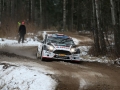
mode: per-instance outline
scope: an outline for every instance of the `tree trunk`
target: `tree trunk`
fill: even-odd
[[[71,5],[72,3],[71,10],[71,25],[70,23],[71,27],[71,31],[73,31],[73,17],[74,5],[74,0],[71,0]]]
[[[63,0],[63,31],[66,31],[66,0]]]
[[[10,0],[9,0],[7,1],[6,2],[6,11],[7,9],[6,14],[8,18],[10,15]]]
[[[42,0],[40,0],[40,26],[42,30]]]
[[[12,15],[10,15],[13,20],[14,18],[14,13],[15,15],[14,10],[15,12],[14,8],[15,10],[14,4],[14,0],[11,0],[11,13],[10,14]]]
[[[47,18],[47,0],[42,0],[42,27],[43,29],[47,29],[48,25]]]
[[[117,1],[115,2],[112,0],[110,0],[111,4],[111,10],[112,22],[114,30],[114,37],[115,47],[116,55],[119,56],[120,54],[120,32],[119,27],[120,23],[119,18],[120,20],[120,9],[119,11],[120,5],[120,1],[118,0],[119,1],[115,0]],[[115,7],[116,5],[116,9]]]
[[[95,51],[93,52],[96,52],[95,55],[98,56],[100,52],[99,38],[98,35],[97,20],[96,12],[97,14],[96,10],[97,11],[95,6],[96,4],[95,0],[92,0],[93,6],[93,29],[94,41],[94,45]]]
[[[101,54],[104,55],[105,55],[107,51],[106,46],[105,40],[104,37],[103,29],[105,29],[103,23],[104,23],[103,16],[104,18],[103,13],[103,9],[105,9],[101,7],[103,7],[103,0],[101,0],[99,3],[99,15],[100,27],[99,34],[100,42]]]
[[[103,29],[101,28],[101,24],[102,22],[100,20],[101,16],[100,18],[101,14],[100,16],[101,13],[100,8],[100,3],[102,3],[98,0],[95,0],[96,9],[96,13],[97,23],[97,27],[99,35],[99,40],[101,52],[101,54],[105,54],[106,52],[106,46],[103,33]]]
[[[32,8],[33,2],[32,1],[34,0],[30,0],[30,21],[32,21],[32,20],[33,15],[32,17],[33,13],[32,15],[33,6]]]
[[[115,45],[118,57],[119,55],[120,57],[120,1],[118,0],[116,0],[116,27],[115,34],[116,32],[115,39],[116,37]]]
[[[114,0],[110,0],[111,4],[111,13],[112,19],[112,23],[114,26],[116,22],[115,19],[115,7],[113,1]]]
[[[81,2],[78,0],[77,7],[77,31],[80,31],[82,28],[82,24],[81,26],[82,22],[81,9],[80,5],[81,7]]]
[[[2,0],[0,0],[0,26],[1,28],[1,23],[2,11]]]
[[[35,0],[31,0],[30,2],[31,4],[30,8],[31,8],[30,12],[30,16],[31,22],[34,22],[35,16],[34,12],[35,13],[34,1]]]

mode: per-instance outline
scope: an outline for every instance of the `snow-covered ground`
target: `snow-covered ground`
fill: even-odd
[[[41,65],[41,68],[28,67],[21,65],[14,64],[12,63],[9,67],[9,65],[10,64],[6,65],[1,64],[0,67],[0,90],[55,90],[55,89],[57,85],[57,84],[56,80],[52,79],[48,74],[54,74],[54,72],[50,72],[46,71]],[[40,43],[37,38],[36,36],[33,40],[33,38],[26,38],[25,43],[21,43],[19,44],[17,40],[8,39],[4,38],[0,38],[0,48],[7,46],[13,46],[17,47],[28,46],[38,46],[39,42]],[[94,60],[92,56],[87,55],[88,49],[89,51],[90,46],[81,46],[79,47],[81,51],[81,59],[85,61],[94,61],[105,63],[108,63],[109,61],[110,60],[106,57],[96,58],[94,58]],[[80,40],[79,40],[75,38],[73,38],[74,42],[77,44],[78,44]],[[88,58],[83,58],[82,56],[86,56]],[[45,33],[46,35],[46,32],[45,32],[41,34],[43,34],[43,37]],[[11,65],[12,65],[14,66],[11,67]],[[5,87],[2,87],[3,86]]]
[[[57,84],[57,82],[48,75],[47,74],[47,73],[51,74],[49,72],[42,68],[39,68],[29,67],[16,65],[14,62],[13,67],[10,63],[7,65],[0,65],[0,90],[55,90],[55,88]],[[45,72],[42,72],[43,71]]]
[[[46,75],[51,73],[47,71],[45,69],[41,67],[42,68],[36,68],[32,67],[34,68],[27,67],[23,65],[18,65],[15,63],[13,63],[13,66],[11,66],[12,64],[9,62],[5,62],[9,64],[7,65],[3,65],[1,64],[0,66],[0,90],[55,90],[57,83],[57,82],[48,75]],[[37,41],[37,37],[36,40],[31,38],[26,38],[25,43],[21,43],[19,44],[17,40],[12,40],[4,38],[0,38],[0,48],[2,48],[8,46],[22,47],[25,46],[36,46],[41,42]],[[4,62],[0,62],[0,63],[2,63]]]
[[[0,48],[7,46],[24,47],[22,46],[37,46],[41,43],[39,39],[35,36],[31,38],[31,37],[26,38],[25,43],[18,43],[18,42],[15,38],[14,40],[12,39],[0,38]],[[89,50],[91,46],[79,46],[79,47],[81,51],[81,58],[83,61],[87,61],[94,62],[94,61],[104,63],[114,63],[115,60],[111,60],[107,57],[105,56],[97,58],[99,57],[95,57],[87,55]],[[82,40],[72,37],[72,38],[76,45],[77,45],[81,42],[79,41],[83,41]],[[42,31],[44,32],[39,32],[38,35],[42,35],[43,39],[44,38],[46,33],[51,31]],[[117,60],[119,64],[120,62],[119,61],[120,59],[116,59],[116,62]],[[33,33],[28,33],[29,35],[33,35]],[[83,58],[82,56],[86,56],[88,58]],[[58,31],[53,31],[56,32]]]

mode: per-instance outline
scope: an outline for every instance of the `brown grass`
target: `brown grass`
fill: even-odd
[[[13,22],[11,21],[10,23],[8,22],[8,23],[3,23],[1,29],[0,29],[0,37],[4,38],[3,37],[16,37],[18,35],[19,26],[18,26],[17,22]],[[35,26],[33,26],[33,24],[30,23],[27,23],[25,25],[26,26],[26,32],[28,33],[29,32],[29,33],[37,33],[37,30],[39,30],[39,29],[37,29]],[[9,24],[8,24],[9,23]]]
[[[92,33],[89,33],[85,34],[87,33],[82,33],[82,34],[76,31],[67,31],[63,32],[58,32],[72,37],[79,38],[83,38],[84,36],[89,38],[94,39],[92,37]]]

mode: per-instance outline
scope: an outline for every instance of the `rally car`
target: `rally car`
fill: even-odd
[[[46,34],[44,40],[38,45],[37,54],[36,53],[37,58],[40,58],[42,60],[47,60],[52,59],[61,60],[80,61],[80,49],[76,47],[75,43],[74,42],[71,37],[68,36],[63,34]]]

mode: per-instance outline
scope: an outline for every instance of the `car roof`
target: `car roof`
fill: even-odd
[[[61,38],[66,39],[67,38],[71,38],[69,36],[62,34],[48,34],[48,37]]]

